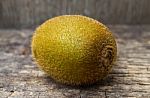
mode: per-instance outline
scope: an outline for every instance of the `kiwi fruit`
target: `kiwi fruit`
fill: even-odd
[[[112,33],[106,26],[99,22],[91,18],[85,16],[77,15],[61,15],[63,16],[58,16],[48,20],[38,27],[35,31],[32,38],[32,46],[31,44],[33,57],[37,63],[38,66],[44,71],[52,78],[58,82],[69,85],[87,85],[92,84],[100,80],[105,78],[111,70],[115,60],[116,60],[117,50],[116,42],[112,34]]]

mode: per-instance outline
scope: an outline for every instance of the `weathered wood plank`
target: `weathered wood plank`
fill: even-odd
[[[0,30],[0,98],[150,98],[150,26],[110,26],[111,29],[116,37],[118,45],[118,58],[116,63],[112,71],[105,80],[99,82],[91,86],[85,87],[73,87],[62,85],[56,82],[49,77],[45,75],[42,71],[40,71],[32,60],[30,52],[30,41],[32,34],[32,30]]]
[[[80,14],[92,17],[101,21],[106,24],[149,24],[150,22],[150,0],[1,0],[0,3],[0,28],[32,28],[40,24],[46,20],[55,16],[66,14]]]

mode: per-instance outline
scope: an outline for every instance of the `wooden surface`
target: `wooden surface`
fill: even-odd
[[[0,0],[0,28],[33,28],[40,24],[44,21],[55,16],[61,15],[64,14],[80,14],[92,17],[101,21],[106,24],[150,24],[150,0]]]
[[[150,26],[117,26],[109,26],[114,33],[116,37],[118,48],[118,58],[116,63],[112,71],[105,80],[99,82],[91,86],[83,87],[73,87],[67,86],[57,83],[49,77],[45,75],[42,71],[40,71],[32,60],[30,52],[30,42],[33,30],[0,30],[0,98],[150,98]]]

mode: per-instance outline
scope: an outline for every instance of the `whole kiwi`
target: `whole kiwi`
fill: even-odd
[[[34,33],[32,40],[32,46],[31,44],[33,57],[41,69],[45,71],[48,75],[58,82],[63,83],[69,85],[87,85],[92,84],[102,79],[107,76],[108,73],[110,72],[114,62],[116,60],[117,50],[116,42],[111,32],[106,26],[99,22],[91,18],[85,16],[77,15],[61,15],[63,16],[58,16],[48,20],[37,28]]]

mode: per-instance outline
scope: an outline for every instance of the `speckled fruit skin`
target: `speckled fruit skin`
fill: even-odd
[[[87,85],[92,84],[102,79],[107,76],[111,69],[113,64],[116,59],[117,51],[116,43],[114,38],[110,30],[105,26],[101,23],[91,18],[85,16],[77,15],[62,15],[64,16],[59,16],[48,20],[36,29],[32,39],[32,46],[31,44],[33,57],[41,69],[43,70],[56,81],[69,85]]]

